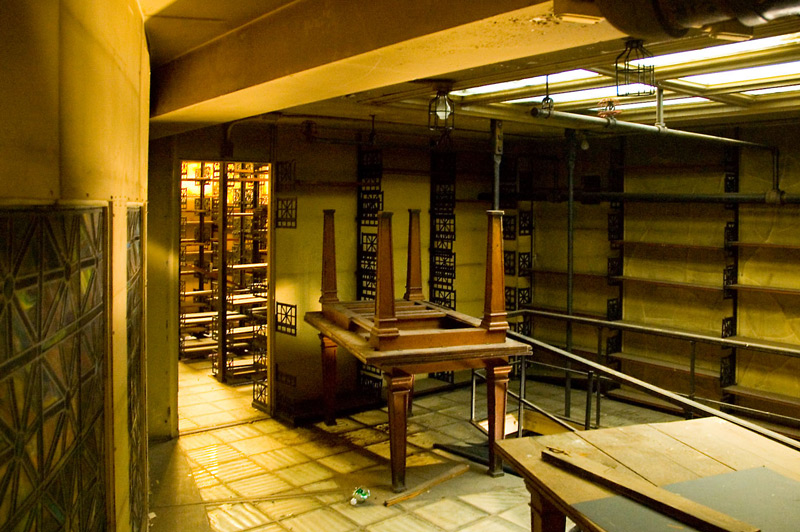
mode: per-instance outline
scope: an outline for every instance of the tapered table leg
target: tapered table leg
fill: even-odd
[[[407,416],[409,396],[413,383],[413,376],[399,370],[393,370],[385,375],[387,386],[389,422],[390,449],[392,481],[392,488],[394,492],[400,492],[405,490],[406,453],[407,423]]]
[[[489,364],[486,369],[487,389],[488,428],[489,450],[489,475],[495,477],[503,475],[502,460],[495,450],[494,443],[504,438],[505,432],[504,428],[505,421],[508,385],[511,366],[507,365],[498,366]]]
[[[336,408],[336,399],[337,377],[336,366],[337,344],[327,337],[320,333],[322,360],[323,397],[325,421],[326,425],[331,426],[336,425],[336,420],[335,416]]]
[[[532,532],[561,532],[565,530],[566,526],[566,519],[565,514],[556,508],[550,501],[545,498],[534,488],[528,486],[531,496],[531,528]]]

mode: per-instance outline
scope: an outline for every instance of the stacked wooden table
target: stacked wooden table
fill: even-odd
[[[415,374],[475,368],[486,368],[490,452],[489,474],[502,475],[501,463],[492,443],[503,438],[508,378],[510,372],[509,357],[530,355],[530,346],[506,338],[507,323],[504,303],[501,220],[501,211],[489,211],[485,304],[483,320],[477,319],[425,302],[422,294],[419,231],[419,211],[409,211],[409,259],[404,299],[395,300],[391,234],[391,213],[379,213],[376,301],[339,302],[336,286],[333,210],[325,211],[323,241],[322,312],[307,312],[304,320],[320,331],[322,347],[323,393],[327,423],[335,424],[336,366],[337,347],[343,347],[364,364],[372,365],[382,370],[387,384],[392,482],[394,491],[403,491],[405,487],[406,434],[408,402]]]

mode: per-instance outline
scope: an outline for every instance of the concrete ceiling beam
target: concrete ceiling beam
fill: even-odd
[[[560,21],[553,14],[552,1],[497,0],[493,2],[464,2],[456,0],[352,0],[346,3],[335,0],[306,0],[292,3],[285,8],[256,20],[154,70],[151,118],[152,123],[194,123],[199,125],[224,122],[404,82],[444,76],[448,73],[511,60],[621,39],[625,36],[605,22],[588,25]]]

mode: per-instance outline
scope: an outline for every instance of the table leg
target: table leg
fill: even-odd
[[[394,492],[405,491],[406,442],[407,432],[407,413],[410,393],[413,383],[413,376],[399,370],[394,370],[385,374],[387,385],[389,424],[390,448],[392,480],[392,488]]]
[[[337,377],[336,366],[337,344],[327,337],[320,333],[322,360],[323,400],[324,408],[325,424],[329,426],[336,425],[335,413],[336,409],[336,399]]]
[[[488,365],[486,369],[487,389],[488,428],[489,450],[489,475],[495,477],[503,475],[502,460],[495,450],[494,445],[495,441],[502,440],[505,434],[504,428],[506,411],[508,382],[511,366],[507,365],[500,366]]]
[[[529,485],[528,488],[531,494],[531,514],[532,532],[563,532],[566,527],[566,516],[537,491]]]

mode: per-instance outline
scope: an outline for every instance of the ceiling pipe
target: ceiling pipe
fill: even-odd
[[[621,31],[634,37],[645,39],[664,39],[679,38],[685,35],[690,28],[700,28],[735,19],[744,26],[750,27],[763,24],[779,18],[800,14],[800,1],[796,0],[653,0],[636,2],[636,7],[632,9],[630,3],[617,0],[594,0],[608,22]]]
[[[558,123],[557,126],[571,128],[603,130],[633,133],[658,134],[673,137],[719,143],[733,146],[772,150],[771,146],[740,140],[693,132],[670,129],[664,126],[642,124],[631,122],[619,121],[612,117],[596,117],[533,107],[530,112],[533,118],[543,120],[551,120]]]

